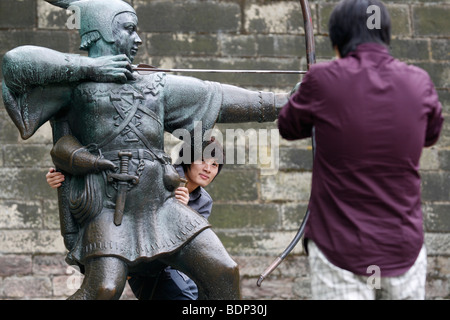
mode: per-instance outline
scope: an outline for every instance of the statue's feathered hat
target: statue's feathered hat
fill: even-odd
[[[135,10],[127,3],[122,0],[44,0],[56,6],[67,9],[71,6],[79,7],[80,19],[80,28],[79,32],[81,37],[87,33],[94,31],[98,31],[106,42],[114,42],[112,30],[112,22],[115,16],[121,13],[127,12],[136,14]]]

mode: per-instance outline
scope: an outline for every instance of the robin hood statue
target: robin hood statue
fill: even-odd
[[[79,266],[85,275],[81,287],[70,299],[118,299],[121,295],[129,275],[151,274],[169,265],[185,273],[196,282],[203,297],[207,299],[240,299],[238,266],[231,258],[204,218],[174,198],[174,191],[181,181],[164,150],[164,131],[171,133],[176,129],[195,130],[194,123],[201,125],[202,133],[211,128],[217,122],[254,122],[275,121],[280,108],[286,103],[288,95],[251,91],[233,86],[186,77],[156,72],[144,75],[133,72],[131,64],[141,42],[136,30],[138,21],[135,10],[123,0],[45,0],[64,9],[73,6],[79,7],[81,48],[88,51],[88,56],[68,54],[37,46],[22,46],[9,51],[3,58],[3,99],[9,115],[18,128],[23,139],[31,137],[41,125],[48,121],[52,124],[54,144],[51,154],[56,167],[65,173],[66,179],[58,191],[62,235],[68,252],[66,260],[70,264]]]

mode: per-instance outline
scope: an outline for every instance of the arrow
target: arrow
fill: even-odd
[[[218,69],[174,69],[160,68],[153,66],[145,64],[140,64],[138,65],[132,65],[133,70],[137,71],[146,72],[180,72],[209,73],[243,73],[266,74],[306,74],[308,71],[302,71],[294,70],[296,71],[288,70],[240,70]]]

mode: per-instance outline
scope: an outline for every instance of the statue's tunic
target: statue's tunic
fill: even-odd
[[[126,203],[122,223],[118,226],[113,223],[113,219],[119,182],[108,178],[108,171],[71,179],[70,192],[70,210],[81,226],[77,243],[68,256],[69,261],[84,264],[85,259],[94,256],[118,256],[133,264],[141,258],[152,258],[176,250],[199,232],[208,227],[208,222],[200,215],[175,199],[173,191],[178,185],[178,175],[171,165],[170,160],[163,150],[164,144],[163,136],[165,130],[170,132],[175,128],[187,128],[192,131],[194,119],[211,126],[217,116],[221,101],[220,88],[219,84],[199,82],[195,84],[196,90],[190,90],[192,78],[184,84],[181,77],[168,77],[164,74],[160,73],[142,77],[138,76],[136,81],[124,84],[81,83],[74,89],[69,116],[72,133],[82,144],[111,161],[120,169],[119,151],[128,151],[133,155],[128,167],[128,173],[138,178],[138,184],[128,183],[126,193]],[[176,98],[171,92],[171,88],[184,89],[185,96]],[[185,107],[178,101],[166,101],[170,99],[185,99]],[[170,109],[174,103],[179,109]]]

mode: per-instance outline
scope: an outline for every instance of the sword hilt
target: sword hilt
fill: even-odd
[[[129,168],[128,170],[129,165],[129,161],[132,157],[132,153],[130,152],[125,152],[119,151],[118,155],[120,159],[120,173],[123,174],[128,174]]]
[[[132,153],[130,152],[122,152],[122,151],[118,153],[120,161],[119,169],[119,173],[108,173],[107,176],[107,181],[110,182],[116,180],[118,184],[126,184],[130,182],[134,185],[137,185],[139,182],[139,178],[138,176],[130,175],[129,172],[129,162],[132,157]]]

